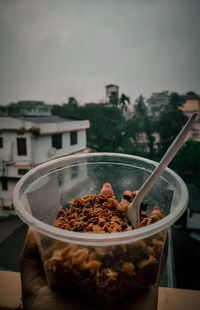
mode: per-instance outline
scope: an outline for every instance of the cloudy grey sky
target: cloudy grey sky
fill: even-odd
[[[6,104],[20,100],[43,100],[49,103],[62,103],[67,101],[68,97],[73,96],[81,103],[88,102],[97,102],[105,97],[105,85],[112,83],[119,85],[120,91],[131,97],[132,103],[139,94],[148,96],[155,91],[169,90],[182,93],[191,90],[200,93],[200,45],[199,41],[200,25],[200,0],[194,0],[0,0],[0,104]]]

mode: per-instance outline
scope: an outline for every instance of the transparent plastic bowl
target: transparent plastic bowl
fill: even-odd
[[[180,177],[170,169],[166,168],[163,174],[157,181],[145,198],[148,203],[148,213],[150,214],[155,205],[159,205],[164,215],[163,219],[151,225],[130,231],[115,233],[84,233],[64,230],[54,227],[54,222],[60,206],[67,206],[70,200],[90,194],[98,194],[104,183],[111,183],[117,200],[120,201],[124,190],[138,190],[155,168],[157,163],[144,158],[122,154],[108,153],[92,153],[67,156],[44,163],[34,168],[21,178],[15,188],[13,196],[14,204],[17,215],[28,225],[34,228],[37,242],[49,285],[56,288],[61,288],[66,291],[73,287],[78,288],[95,301],[114,302],[127,296],[147,288],[156,282],[167,234],[167,230],[182,214],[187,206],[188,198],[187,187]]]

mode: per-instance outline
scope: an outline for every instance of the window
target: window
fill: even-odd
[[[70,132],[70,144],[73,145],[77,144],[77,139],[78,141],[77,137],[78,139],[77,131],[72,131],[74,132]]]
[[[26,138],[17,138],[17,151],[18,155],[27,155],[26,140]]]
[[[20,175],[24,175],[25,174],[30,170],[26,169],[18,169],[18,174]]]
[[[1,180],[2,190],[8,190],[8,185],[7,178],[3,177]]]
[[[0,137],[0,148],[3,148],[3,137]]]
[[[62,147],[62,134],[56,134],[52,135],[52,147],[56,148],[57,149],[61,149]]]
[[[200,135],[199,133],[193,133],[192,136],[194,139],[199,139]]]

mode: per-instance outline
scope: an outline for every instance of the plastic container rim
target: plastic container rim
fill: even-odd
[[[189,197],[186,185],[179,175],[169,168],[165,168],[165,171],[169,173],[177,181],[180,186],[181,192],[181,198],[176,207],[172,212],[161,220],[153,224],[142,228],[129,231],[109,234],[85,233],[63,230],[47,224],[33,217],[24,207],[20,198],[20,191],[25,182],[39,170],[45,169],[55,164],[65,162],[65,163],[69,162],[73,159],[85,159],[91,157],[97,157],[99,156],[121,158],[134,159],[148,163],[156,167],[158,163],[149,159],[137,156],[118,153],[106,153],[101,152],[97,153],[80,154],[72,155],[68,155],[55,159],[50,160],[33,168],[22,177],[21,178],[16,185],[13,192],[13,199],[14,205],[17,215],[21,218],[23,222],[37,231],[43,234],[58,240],[70,243],[92,246],[103,246],[119,244],[123,244],[136,241],[142,239],[144,239],[170,227],[183,213],[186,209]],[[53,172],[50,169],[49,172]]]

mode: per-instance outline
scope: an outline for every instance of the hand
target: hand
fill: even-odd
[[[21,255],[20,262],[20,267],[22,287],[22,296],[23,306],[25,310],[53,310],[57,309],[60,310],[91,309],[93,309],[88,307],[86,309],[79,301],[63,295],[63,294],[55,290],[50,289],[47,284],[45,277],[44,271],[39,254],[38,248],[36,243],[33,229],[29,228],[26,238],[24,248]]]
[[[97,309],[96,305],[87,304],[86,302],[77,298],[77,296],[67,296],[60,292],[49,288],[47,284],[43,267],[41,261],[36,243],[33,229],[29,228],[26,238],[24,248],[21,255],[20,262],[20,266],[22,286],[22,294],[23,306],[25,310],[92,310]],[[128,300],[116,303],[115,310],[125,309],[144,310],[157,310],[158,288],[159,281],[150,288],[132,297]]]

